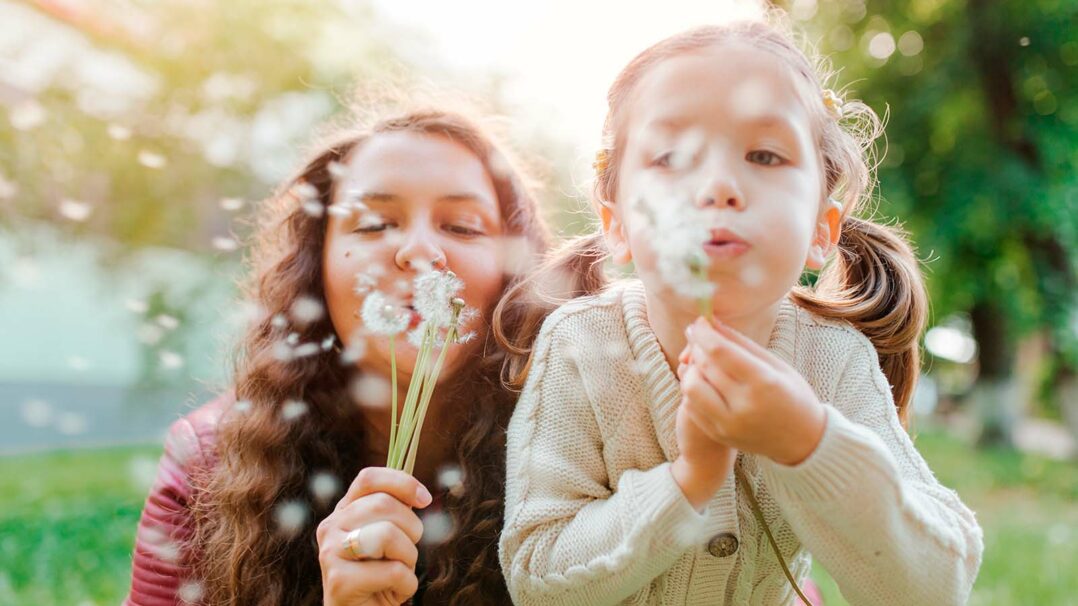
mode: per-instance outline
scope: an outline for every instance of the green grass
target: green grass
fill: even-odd
[[[0,604],[47,606],[52,604],[82,606],[120,603],[129,584],[130,554],[140,511],[160,448],[154,447],[132,447],[0,458]],[[916,440],[919,448],[943,483],[958,490],[965,502],[976,511],[985,530],[986,556],[970,604],[979,605],[1070,604],[1078,589],[1078,475],[1078,466],[1004,451],[976,452],[950,436],[926,432]],[[818,567],[812,573],[824,592],[827,606],[846,604],[826,571]]]
[[[979,606],[1003,606],[1032,604],[1057,605],[1078,603],[1078,489],[1078,465],[1003,450],[977,451],[950,436],[933,432],[923,432],[916,440],[916,445],[942,483],[957,490],[965,503],[976,512],[985,534],[985,555],[969,604]],[[818,563],[811,574],[823,590],[826,606],[846,605],[834,582]]]

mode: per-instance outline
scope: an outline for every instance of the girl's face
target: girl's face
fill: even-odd
[[[654,66],[639,82],[625,114],[621,160],[614,210],[604,212],[604,226],[616,260],[631,261],[648,289],[680,309],[693,309],[693,302],[681,300],[657,272],[656,249],[662,246],[647,218],[634,211],[638,199],[657,190],[678,193],[679,197],[699,207],[713,238],[704,247],[709,263],[709,280],[717,286],[712,305],[719,318],[735,317],[773,305],[796,283],[805,267],[821,267],[828,244],[821,164],[809,116],[792,73],[776,56],[743,43],[729,43],[668,59]]]
[[[465,285],[460,295],[469,307],[482,313],[461,330],[478,333],[471,345],[450,346],[440,378],[449,378],[459,369],[467,354],[483,341],[487,328],[483,318],[497,301],[504,285],[499,240],[503,229],[500,208],[491,178],[478,158],[467,148],[444,137],[411,132],[377,133],[354,149],[336,182],[334,203],[355,200],[368,207],[345,216],[329,213],[323,257],[323,281],[330,320],[345,346],[366,351],[358,363],[361,368],[388,378],[391,371],[388,337],[366,335],[358,313],[367,294],[357,292],[357,273],[372,288],[407,302],[413,278],[426,267],[452,270]],[[403,335],[396,337],[397,370],[406,377],[411,375],[417,351]]]

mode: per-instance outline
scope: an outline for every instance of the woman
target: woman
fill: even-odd
[[[380,122],[368,130],[345,133],[323,148],[266,205],[252,254],[247,292],[262,312],[246,334],[236,364],[233,390],[174,423],[139,526],[129,604],[398,604],[415,594],[415,603],[509,603],[496,554],[504,493],[504,431],[515,398],[498,380],[504,356],[489,329],[492,311],[503,292],[517,282],[518,250],[545,251],[549,237],[522,179],[487,135],[459,115],[436,111],[412,113]],[[386,338],[364,336],[358,312],[369,289],[392,290],[428,268],[453,270],[465,284],[461,297],[480,314],[466,329],[479,335],[470,342],[451,346],[427,417],[413,477],[385,468],[390,420],[387,387],[392,355]],[[418,546],[424,525],[412,508],[443,511],[453,529],[441,543]],[[401,401],[417,352],[403,342],[396,347]],[[459,465],[460,485],[448,491],[435,480],[440,469]]]

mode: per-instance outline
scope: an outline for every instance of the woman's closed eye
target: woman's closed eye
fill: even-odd
[[[357,227],[353,231],[357,233],[371,234],[385,231],[390,228],[397,227],[396,223],[379,216],[362,217]]]
[[[775,166],[780,165],[786,162],[786,160],[777,154],[767,150],[753,150],[746,155],[746,159],[750,162],[767,166]]]
[[[447,224],[443,226],[443,229],[454,234],[466,237],[476,237],[485,235],[487,233],[478,225],[454,223],[456,224]]]

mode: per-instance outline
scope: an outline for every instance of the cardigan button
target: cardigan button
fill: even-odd
[[[733,533],[725,532],[716,535],[709,540],[707,547],[710,554],[716,557],[727,557],[735,553],[739,546],[739,542],[737,538]]]

